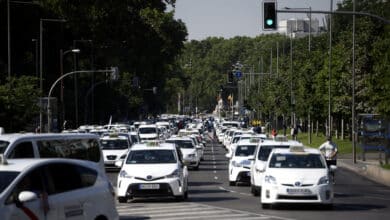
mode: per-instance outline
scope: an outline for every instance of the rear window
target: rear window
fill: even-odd
[[[278,145],[276,146],[261,146],[258,154],[258,160],[265,161],[267,161],[270,154],[273,148],[284,148],[286,149],[290,147],[291,146],[285,145]]]
[[[325,165],[323,161],[320,154],[276,154],[276,153],[272,155],[269,166],[271,168],[295,168],[310,169],[325,168]]]
[[[138,129],[139,133],[144,134],[152,134],[157,133],[157,128],[153,127],[143,127]]]
[[[256,146],[252,145],[244,146],[242,146],[241,145],[237,147],[235,152],[235,156],[249,156],[254,155],[255,149],[256,151]]]
[[[129,144],[127,140],[121,139],[113,139],[109,140],[101,140],[102,149],[105,150],[122,150],[127,149],[129,148]]]
[[[41,158],[69,158],[74,159],[87,160],[95,162],[99,162],[101,157],[99,144],[96,139],[75,139],[73,140],[47,140],[37,141],[38,149]]]

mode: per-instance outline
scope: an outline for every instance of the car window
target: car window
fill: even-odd
[[[10,195],[6,200],[6,204],[8,204],[12,203],[16,201],[20,192],[25,191],[31,191],[35,193],[39,196],[41,193],[45,191],[44,186],[41,169],[38,167],[33,170],[28,172],[17,184],[12,191]]]
[[[193,141],[186,141],[174,140],[174,141],[172,140],[168,140],[165,142],[170,143],[175,143],[179,148],[184,149],[193,149],[194,147],[194,146],[192,142]]]
[[[157,133],[157,129],[153,127],[143,127],[138,129],[139,133],[146,134],[150,134]]]
[[[56,194],[88,187],[94,185],[96,181],[98,173],[94,170],[81,166],[72,164],[62,163],[57,163],[53,164],[46,165],[46,170],[49,181],[51,187],[49,189],[48,194]]]
[[[8,156],[8,158],[33,158],[35,157],[34,154],[32,142],[28,141],[29,142],[23,142],[16,145],[13,149]]]
[[[253,145],[243,146],[242,145],[237,147],[235,152],[235,156],[249,156],[254,155],[255,149],[256,151],[256,146]]]
[[[108,140],[101,140],[102,149],[105,150],[120,150],[127,149],[129,148],[129,144],[127,140],[123,139],[110,139],[112,140],[106,139]]]
[[[126,164],[145,164],[166,163],[176,163],[177,161],[173,150],[138,150],[134,151],[131,151],[128,157],[127,158]]]
[[[258,155],[258,160],[265,161],[267,161],[270,154],[273,148],[284,148],[286,149],[290,147],[287,145],[279,145],[277,146],[260,146],[259,152]]]
[[[100,151],[99,142],[95,139],[76,139],[72,140],[45,140],[37,142],[38,148],[39,153],[41,158],[66,158],[86,160],[96,162],[100,161],[101,156]]]
[[[4,189],[8,187],[13,180],[19,175],[19,172],[7,171],[1,171],[0,174],[0,194],[2,193]]]
[[[269,166],[271,168],[317,168],[325,168],[325,164],[324,163],[321,159],[321,155],[319,154],[280,154],[276,153],[272,155]]]

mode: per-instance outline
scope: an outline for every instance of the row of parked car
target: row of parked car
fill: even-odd
[[[241,129],[238,122],[227,121],[216,126],[216,132],[219,142],[223,144],[226,148],[227,152],[226,156],[229,160],[229,185],[234,186],[238,184],[246,184],[251,186],[251,193],[255,196],[261,195],[260,200],[263,208],[270,208],[273,204],[284,203],[316,203],[323,204],[328,207],[332,207],[333,201],[333,184],[331,172],[335,171],[336,167],[332,165],[328,167],[325,158],[319,150],[305,147],[302,143],[294,140],[289,140],[284,136],[280,136],[270,137],[266,134],[257,134],[251,129]]]

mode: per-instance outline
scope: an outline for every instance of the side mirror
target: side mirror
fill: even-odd
[[[224,155],[226,156],[224,157],[228,157],[226,158],[231,159],[232,156],[231,153],[228,153]]]
[[[124,160],[123,162],[123,160],[119,160],[115,162],[115,166],[119,168],[121,168],[123,165]]]
[[[257,164],[256,167],[256,171],[260,172],[264,172],[266,168],[265,164],[261,163],[262,164]]]
[[[38,199],[38,195],[36,193],[29,191],[24,191],[20,192],[18,196],[18,200],[23,203],[23,202],[27,202],[36,200]]]

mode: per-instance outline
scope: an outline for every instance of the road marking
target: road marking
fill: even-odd
[[[232,209],[191,202],[184,202],[179,203],[175,202],[171,203],[154,203],[156,202],[149,203],[136,202],[132,203],[117,203],[117,209],[121,219],[142,219],[153,219],[176,220],[200,220],[219,219],[223,220],[238,219],[242,220],[263,219],[277,219],[288,220],[285,218],[255,213]]]
[[[216,176],[213,178],[217,180],[219,178]]]
[[[216,166],[214,164],[213,168],[216,169]]]

